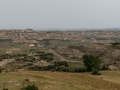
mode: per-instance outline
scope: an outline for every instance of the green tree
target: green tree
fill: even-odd
[[[90,55],[87,54],[83,55],[83,61],[85,65],[87,71],[92,71],[92,74],[96,75],[100,74],[97,72],[100,71],[101,67],[100,69],[101,60],[98,56]]]

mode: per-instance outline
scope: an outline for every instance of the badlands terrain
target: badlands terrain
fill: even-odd
[[[98,30],[76,31],[35,31],[31,29],[28,29],[24,30],[1,30],[0,33],[0,73],[1,71],[0,78],[0,89],[4,88],[5,87],[9,89],[10,90],[18,90],[22,87],[24,79],[25,80],[30,81],[26,84],[29,84],[29,82],[34,83],[39,87],[39,90],[120,90],[120,77],[119,79],[120,73],[120,31],[118,30]],[[99,72],[103,75],[98,76],[94,76],[89,72],[85,72],[85,68],[82,56],[85,54],[90,54],[94,55],[99,56],[102,61],[101,63],[101,67],[102,71]],[[77,72],[75,71],[78,70]]]

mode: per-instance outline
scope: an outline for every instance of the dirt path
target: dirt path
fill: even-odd
[[[57,53],[53,50],[50,49],[49,52],[54,54],[55,55],[59,57],[60,61],[64,61],[71,62],[81,62],[82,64],[82,61],[77,61],[73,60],[75,61],[71,60],[68,60],[66,59],[62,56]]]

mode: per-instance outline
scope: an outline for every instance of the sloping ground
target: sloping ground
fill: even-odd
[[[116,69],[120,69],[120,45],[112,46],[111,44],[105,45],[107,44],[90,44],[92,45],[84,46],[77,46],[79,47],[74,46],[70,46],[60,50],[58,50],[59,54],[63,55],[65,58],[72,60],[81,60],[81,61],[83,60],[82,57],[84,54],[91,54],[99,56],[102,60],[102,65],[107,65],[105,66],[114,65],[116,67],[118,68]]]
[[[120,85],[120,71],[102,71],[101,74],[103,75],[98,76],[94,76],[94,77],[105,80],[116,83],[119,83]]]
[[[18,72],[13,72],[0,74],[0,90],[2,90],[3,87],[6,87],[10,89],[8,90],[20,90],[20,89],[23,85],[23,81],[26,79],[30,80],[31,82],[35,82],[35,83],[39,88],[39,90],[120,90],[120,79],[119,75],[120,73],[118,70],[117,72],[113,71],[107,73],[107,72],[108,71],[104,72],[103,71],[101,76],[93,76],[88,73],[71,73],[55,72],[48,72],[26,71],[20,71]],[[119,80],[119,82],[115,82],[115,79],[113,82],[110,80],[109,79],[109,74],[112,77],[114,77],[115,74]],[[104,77],[104,79],[102,78],[100,77]],[[113,72],[114,74],[114,75],[112,74]],[[105,75],[103,74],[105,73]]]

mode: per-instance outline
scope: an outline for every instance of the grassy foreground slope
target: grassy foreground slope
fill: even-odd
[[[3,87],[9,88],[9,90],[20,90],[20,87],[21,89],[23,85],[23,81],[26,79],[29,79],[31,81],[35,82],[35,83],[39,88],[39,90],[120,90],[120,71],[114,71],[108,72],[110,71],[102,72],[101,71],[102,75],[100,76],[93,76],[88,73],[71,73],[55,72],[48,72],[26,71],[17,71],[19,72],[14,72],[4,73],[0,74],[0,90],[2,90]],[[117,78],[117,81],[113,79]]]

